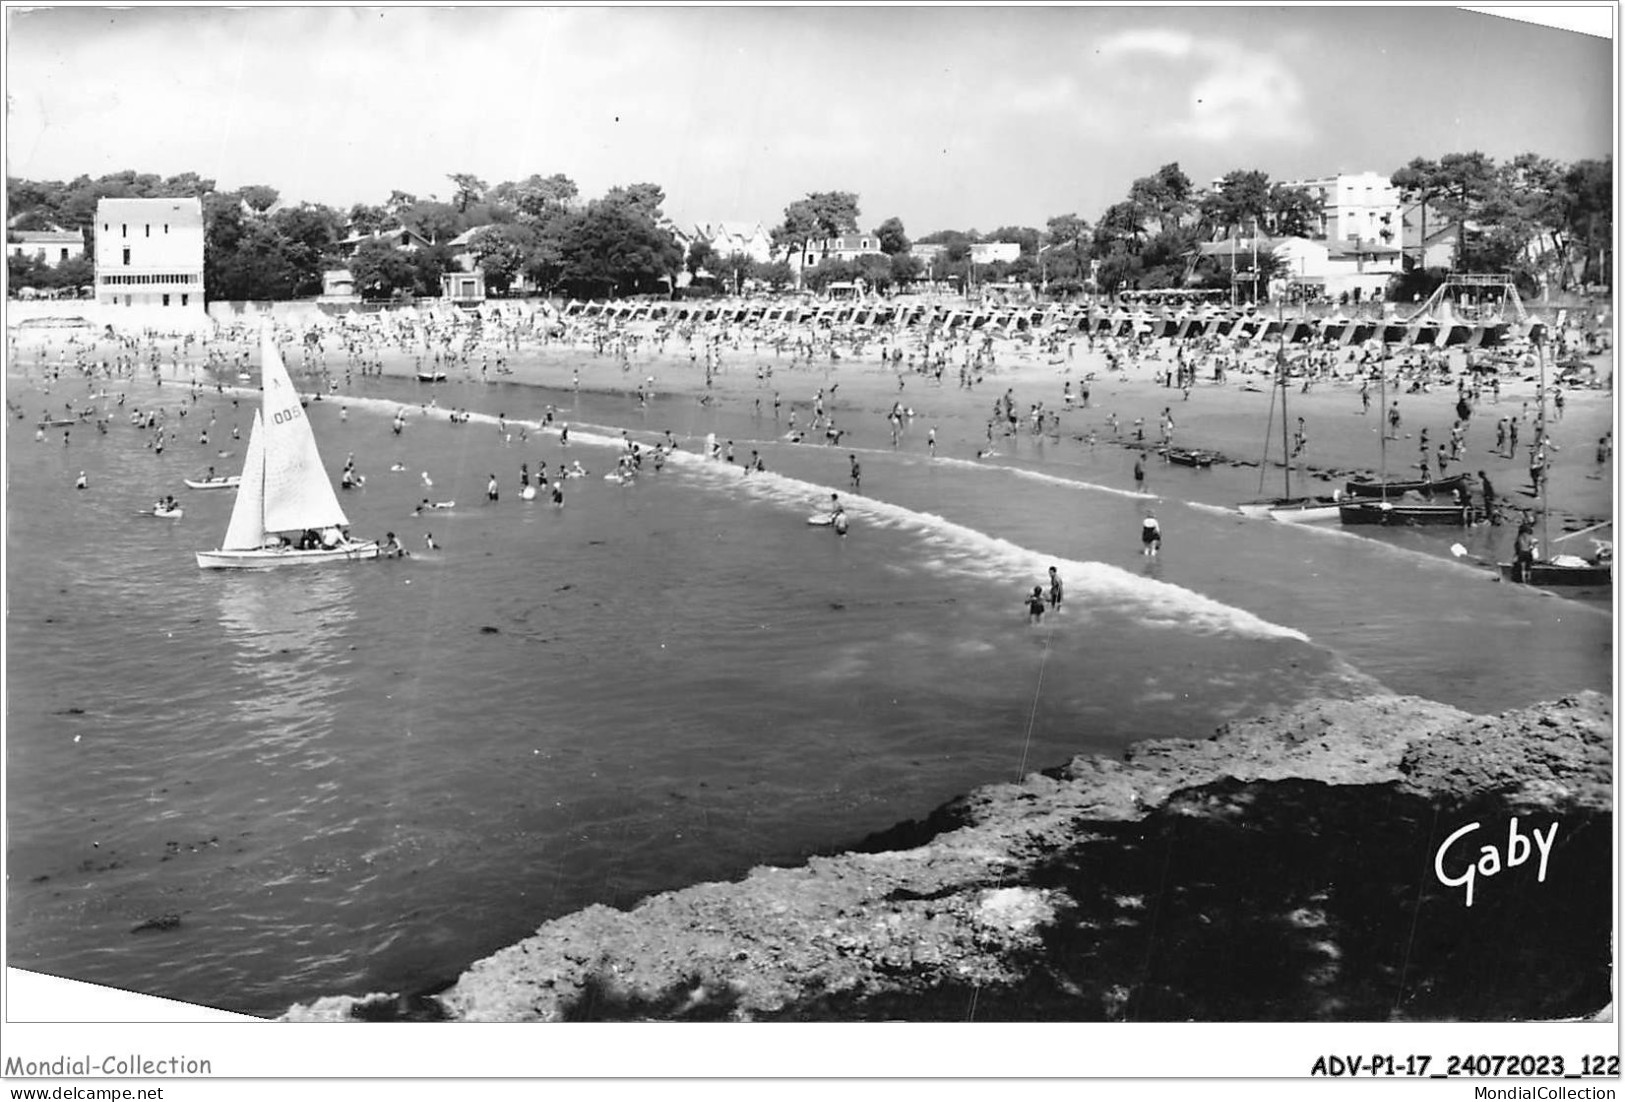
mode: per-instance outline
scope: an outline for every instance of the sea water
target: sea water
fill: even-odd
[[[1159,467],[1150,497],[1133,493],[1126,451],[1014,438],[980,461],[966,443],[981,426],[944,424],[941,457],[928,455],[917,425],[895,451],[872,429],[840,448],[785,442],[786,425],[749,409],[456,381],[433,388],[373,377],[306,407],[331,474],[352,451],[366,484],[340,496],[358,535],[396,533],[413,553],[407,560],[266,572],[199,571],[194,552],[219,546],[233,494],[183,489],[183,477],[238,470],[257,396],[250,383],[191,391],[183,378],[100,381],[114,424],[33,438],[35,411],[88,401],[83,379],[45,386],[38,369],[7,381],[28,416],[8,432],[8,965],[265,1016],[320,995],[429,988],[552,917],[841,847],[976,786],[1155,736],[1206,737],[1218,723],[1307,699],[1391,688],[1486,712],[1609,683],[1611,622],[1605,609],[1502,586],[1395,533],[1382,541],[1239,518],[1212,505],[1230,489]],[[683,445],[661,471],[610,482],[622,434],[648,445],[669,430]],[[575,461],[591,473],[564,483],[565,505],[519,500],[519,467]],[[1063,606],[1030,623],[1024,599],[1055,565],[1066,584]],[[161,403],[177,436],[158,456],[127,414]],[[806,524],[835,492],[853,520],[849,536]],[[1154,508],[1168,540],[1160,557],[1141,554],[1139,520]],[[135,516],[165,492],[182,499],[183,520]],[[703,455],[709,433],[734,446],[734,466]],[[863,463],[861,493],[849,487],[850,456]],[[422,498],[457,505],[413,517]],[[841,413],[871,427],[884,410]],[[754,448],[768,470],[741,470]]]

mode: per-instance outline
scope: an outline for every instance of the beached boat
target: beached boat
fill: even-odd
[[[1345,500],[1335,494],[1281,500],[1268,509],[1268,514],[1272,519],[1286,523],[1305,523],[1340,520],[1340,508]]]
[[[1173,447],[1167,447],[1160,450],[1165,458],[1170,462],[1178,465],[1201,468],[1210,467],[1215,460],[1221,457],[1219,453],[1201,449],[1193,449]]]
[[[1573,555],[1553,555],[1545,558],[1537,557],[1529,563],[1497,563],[1502,580],[1545,587],[1612,587],[1612,541],[1594,540],[1596,550],[1591,560]],[[1596,524],[1548,542],[1545,538],[1548,513],[1547,498],[1547,478],[1540,483],[1542,538],[1537,549],[1544,552],[1554,543],[1589,533],[1598,529],[1611,527],[1612,521]],[[1543,341],[1537,337],[1533,340],[1539,363],[1541,405],[1536,430],[1537,439],[1544,435],[1546,382]]]
[[[1338,518],[1343,525],[1418,526],[1465,526],[1471,523],[1473,511],[1465,498],[1464,476],[1431,481],[1391,482],[1386,478],[1386,430],[1381,430],[1379,443],[1380,460],[1379,477],[1376,481],[1350,480],[1344,490],[1354,499],[1338,503]],[[1379,378],[1383,384],[1378,409],[1386,409],[1387,344],[1383,343]]]
[[[1289,523],[1302,523],[1337,519],[1341,495],[1321,496],[1293,496],[1291,492],[1292,457],[1288,449],[1288,428],[1287,395],[1289,390],[1284,338],[1276,357],[1275,387],[1279,387],[1281,397],[1283,497],[1264,498],[1238,504],[1237,508],[1244,516],[1274,519]],[[1273,422],[1273,408],[1274,396],[1272,392],[1272,408],[1266,419],[1265,453],[1267,459]],[[1264,462],[1261,460],[1260,491],[1264,489]]]
[[[1517,563],[1497,563],[1502,580],[1544,587],[1612,587],[1612,558],[1595,561],[1569,555],[1559,555],[1547,560],[1537,560],[1528,566],[1520,578]]]
[[[200,479],[183,479],[184,483],[188,488],[202,490],[225,489],[236,489],[241,483],[241,475],[231,475]]]
[[[1395,499],[1365,499],[1341,502],[1338,507],[1339,520],[1345,525],[1425,526],[1465,526],[1471,523],[1473,510],[1467,504],[1431,502],[1418,493]]]
[[[1344,490],[1350,496],[1360,498],[1400,497],[1409,492],[1426,496],[1437,496],[1450,497],[1458,490],[1465,490],[1466,476],[1462,474],[1434,480],[1393,481],[1356,479],[1346,482]]]
[[[376,540],[352,540],[345,531],[349,524],[323,465],[311,427],[267,327],[261,340],[263,385],[261,409],[255,412],[233,511],[220,549],[195,553],[199,568],[258,568],[319,564],[377,558],[381,548]]]

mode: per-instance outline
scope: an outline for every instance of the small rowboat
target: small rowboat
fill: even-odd
[[[164,510],[147,509],[135,511],[137,516],[162,518],[167,519],[179,519],[183,517],[184,509]]]
[[[1464,487],[1465,474],[1429,481],[1389,481],[1385,484],[1379,481],[1351,480],[1345,484],[1345,492],[1352,497],[1369,498],[1387,496],[1397,498],[1408,492],[1421,494],[1425,496],[1441,495],[1449,497],[1457,490]]]
[[[1215,460],[1220,458],[1219,453],[1200,449],[1190,449],[1169,447],[1162,449],[1163,455],[1169,462],[1185,466],[1201,468],[1210,467]]]
[[[426,372],[421,371],[416,373],[416,377],[419,382],[430,383],[447,380],[447,375],[444,371]]]
[[[184,483],[188,488],[202,490],[237,488],[241,481],[241,475],[233,475],[200,480],[192,479],[185,479]]]
[[[1537,560],[1522,568],[1516,563],[1499,563],[1498,567],[1503,581],[1520,582],[1540,587],[1609,587],[1612,582],[1611,561],[1591,561],[1575,556],[1560,556],[1553,560]]]
[[[1468,506],[1457,504],[1433,504],[1419,500],[1396,502],[1362,499],[1343,503],[1339,507],[1339,517],[1343,525],[1420,526],[1466,526],[1472,522],[1472,510]]]

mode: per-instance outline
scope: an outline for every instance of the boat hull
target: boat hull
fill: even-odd
[[[430,383],[442,381],[446,381],[447,377],[445,373],[420,373],[416,374],[418,382]]]
[[[184,483],[188,488],[202,490],[225,489],[236,489],[240,484],[242,476],[229,476],[229,477],[210,480],[200,480],[184,479]]]
[[[1343,503],[1339,507],[1339,518],[1344,525],[1417,526],[1466,526],[1471,520],[1471,508],[1452,504],[1398,504],[1373,501]]]
[[[1379,498],[1386,494],[1391,497],[1398,497],[1407,492],[1420,493],[1424,495],[1448,495],[1465,486],[1465,475],[1459,475],[1443,479],[1424,482],[1420,481],[1388,482],[1385,487],[1383,483],[1355,480],[1347,481],[1344,491],[1351,496],[1363,498]]]
[[[1543,587],[1609,587],[1612,583],[1611,564],[1589,564],[1582,566],[1570,566],[1538,561],[1527,567],[1527,577],[1519,579],[1517,563],[1498,563],[1501,577],[1505,581],[1522,583]]]
[[[1168,448],[1163,450],[1164,457],[1170,462],[1179,465],[1198,468],[1210,467],[1217,457],[1215,453],[1189,449]]]
[[[198,567],[205,569],[266,569],[291,566],[307,566],[376,559],[380,553],[380,545],[375,541],[351,542],[332,549],[325,548],[308,550],[293,548],[278,548],[201,551],[196,553]]]
[[[1239,503],[1236,508],[1245,516],[1258,519],[1272,519],[1287,523],[1302,523],[1338,520],[1341,501],[1331,497],[1314,497],[1290,499],[1284,498]]]
[[[1333,521],[1338,520],[1341,514],[1341,502],[1315,502],[1301,505],[1285,505],[1271,509],[1268,514],[1274,520],[1285,523],[1307,523]]]

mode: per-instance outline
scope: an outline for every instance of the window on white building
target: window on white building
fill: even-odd
[[[131,264],[131,250],[127,248],[122,249],[123,263],[126,267]]]
[[[128,224],[121,224],[121,237],[127,237]]]

